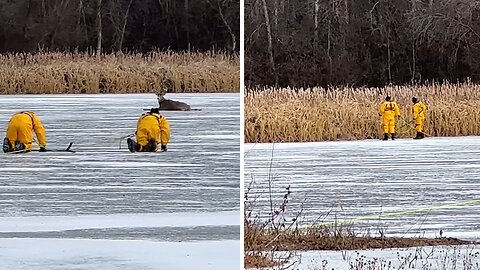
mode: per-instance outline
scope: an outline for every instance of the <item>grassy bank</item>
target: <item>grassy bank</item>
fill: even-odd
[[[255,268],[286,269],[286,265],[292,262],[300,251],[327,250],[339,251],[375,249],[447,246],[469,245],[478,243],[455,238],[439,237],[432,238],[414,237],[388,237],[383,234],[383,228],[374,228],[381,232],[374,236],[369,233],[359,233],[354,230],[354,224],[335,223],[330,225],[322,225],[322,221],[304,223],[304,210],[302,205],[299,209],[291,209],[290,203],[293,192],[290,187],[286,188],[280,199],[272,198],[272,191],[259,192],[252,192],[252,182],[247,188],[244,199],[244,260],[245,268]],[[270,209],[259,209],[258,201],[270,201]],[[350,268],[354,269],[365,269],[363,268]]]
[[[172,92],[239,92],[240,86],[240,64],[239,57],[221,53],[179,53],[169,51],[165,52],[154,52],[147,54],[131,54],[121,55],[107,54],[97,57],[82,53],[51,53],[29,54],[0,54],[0,94],[30,94],[125,93],[159,92],[163,88],[167,88]]]
[[[296,225],[289,224],[285,226],[275,226],[271,224],[268,225],[264,222],[255,221],[245,218],[244,223],[244,235],[245,259],[244,257],[245,268],[267,268],[284,265],[293,258],[298,251],[329,250],[340,251],[355,250],[397,248],[402,248],[444,246],[472,245],[476,243],[455,238],[450,238],[442,237],[438,238],[406,237],[377,237],[358,234],[353,231],[353,226],[312,226],[308,229],[301,229]]]
[[[340,88],[326,89],[322,88],[306,89],[268,89],[246,90],[245,99],[245,142],[301,142],[366,139],[379,138],[382,133],[380,117],[378,115],[378,108],[388,93],[400,105],[403,116],[407,122],[401,120],[397,132],[398,137],[412,137],[415,132],[411,124],[406,123],[412,120],[412,105],[411,98],[414,96],[425,102],[428,108],[425,125],[426,136],[453,136],[480,135],[480,85],[465,83],[463,84],[436,84],[425,86],[407,86],[376,88]]]

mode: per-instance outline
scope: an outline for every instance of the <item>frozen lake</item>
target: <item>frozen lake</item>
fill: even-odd
[[[374,140],[308,143],[262,144],[246,144],[245,149],[245,188],[254,180],[251,198],[257,197],[257,209],[261,209],[261,215],[267,215],[270,208],[268,197],[268,174],[272,180],[273,196],[277,207],[282,199],[286,187],[290,185],[293,192],[289,206],[289,214],[295,214],[304,200],[304,213],[307,219],[326,224],[332,221],[353,223],[365,233],[369,228],[372,235],[382,230],[388,235],[436,237],[443,229],[443,236],[474,240],[480,240],[480,149],[480,137],[457,137],[453,138],[430,138],[422,140],[402,139],[394,141],[380,141]]]
[[[33,110],[41,119],[47,131],[47,149],[63,149],[71,142],[76,153],[51,152],[47,153],[0,154],[0,250],[10,255],[37,243],[41,246],[51,243],[71,249],[79,245],[81,252],[71,252],[72,258],[67,259],[50,254],[48,260],[67,267],[68,261],[75,261],[78,269],[108,269],[108,257],[96,261],[94,248],[90,253],[80,247],[99,243],[111,257],[122,257],[123,251],[115,252],[115,246],[144,243],[144,248],[170,249],[171,243],[178,249],[182,249],[180,242],[185,243],[184,251],[208,248],[230,250],[219,265],[212,256],[199,256],[195,261],[180,257],[177,268],[162,264],[161,258],[138,265],[128,261],[130,257],[123,255],[127,267],[118,269],[186,269],[180,265],[196,264],[198,269],[214,269],[219,266],[239,268],[239,247],[240,130],[240,94],[167,94],[166,98],[185,102],[202,111],[178,112],[162,112],[170,124],[172,133],[167,153],[129,153],[124,140],[120,150],[118,138],[135,132],[136,122],[145,109],[158,106],[155,94],[131,94],[126,95],[50,95],[0,96],[0,131],[3,140],[8,122],[13,113],[23,110]],[[0,257],[2,264],[13,265],[21,261],[30,267],[43,265],[37,256],[24,255]]]

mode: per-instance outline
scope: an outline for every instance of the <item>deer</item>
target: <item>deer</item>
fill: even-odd
[[[158,93],[157,94],[157,98],[159,106],[159,110],[168,111],[187,111],[191,110],[191,107],[187,104],[182,102],[170,100],[165,99],[163,95]]]
[[[165,99],[164,95],[166,94],[167,90],[168,89],[163,89],[163,91],[159,93],[156,93],[159,106],[159,110],[168,111],[189,111],[194,110],[198,111],[201,109],[191,109],[190,105],[187,104],[183,102],[176,101]]]

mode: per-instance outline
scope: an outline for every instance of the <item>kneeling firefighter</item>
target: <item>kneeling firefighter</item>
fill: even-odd
[[[401,114],[400,108],[398,104],[396,102],[392,101],[390,96],[387,96],[385,100],[381,105],[379,109],[379,115],[382,116],[382,123],[384,132],[384,136],[383,140],[388,140],[388,135],[390,132],[392,140],[396,139],[395,138],[395,130],[396,118],[399,119]]]
[[[412,139],[423,139],[424,137],[423,128],[424,130],[425,113],[427,110],[427,108],[425,104],[417,99],[418,98],[414,97],[412,99],[413,104],[414,104],[412,109],[413,117],[413,118],[415,122],[416,135],[417,136]]]
[[[167,150],[167,145],[169,141],[170,137],[170,129],[169,124],[167,120],[164,116],[160,115],[158,108],[153,108],[147,113],[143,114],[139,119],[137,124],[136,137],[136,142],[130,138],[127,139],[128,147],[131,153],[136,151],[141,152],[155,152],[159,150],[163,152]]]
[[[29,151],[32,149],[33,137],[33,131],[34,131],[38,141],[40,148],[39,152],[46,152],[46,135],[44,127],[41,122],[39,118],[32,112],[21,112],[14,114],[10,120],[7,130],[6,136],[3,142],[3,153],[18,151]]]

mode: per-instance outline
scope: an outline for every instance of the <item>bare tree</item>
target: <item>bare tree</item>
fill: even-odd
[[[271,69],[274,79],[275,85],[278,85],[278,75],[276,71],[274,59],[273,55],[272,34],[270,22],[269,18],[268,9],[266,2],[266,0],[262,0],[265,23],[267,33],[268,45],[268,51]]]
[[[144,52],[157,48],[163,49],[196,50],[223,49],[230,51],[238,51],[240,28],[239,22],[240,8],[239,0],[200,0],[196,1],[186,0],[181,1],[169,0],[140,1],[128,0],[25,0],[5,1],[0,1],[0,52],[11,51],[34,51],[40,48],[48,50],[90,50],[96,54],[105,51],[121,51],[127,49]]]
[[[98,57],[101,54],[102,50],[102,13],[101,15],[102,0],[98,0],[97,3],[97,40],[96,53]]]
[[[70,0],[58,0],[60,1],[55,1],[51,12],[48,13],[49,18],[48,19],[49,27],[51,27],[51,30],[47,36],[49,37],[48,40],[48,45],[50,48],[54,47],[57,36],[58,33],[62,26],[63,22],[64,19],[67,13],[67,8],[70,2]]]
[[[127,6],[123,8],[122,3],[125,1],[119,0],[112,0],[110,1],[108,17],[111,23],[114,30],[115,42],[115,46],[117,51],[121,52],[122,50],[128,19],[129,14],[133,1],[134,0],[127,0]]]
[[[185,29],[186,33],[187,45],[189,52],[191,49],[190,37],[190,33],[189,16],[190,18],[189,11],[189,0],[184,0],[184,10],[185,8],[184,16],[185,20],[184,24],[186,25]]]
[[[279,81],[283,85],[366,85],[379,86],[391,83],[395,84],[437,80],[462,80],[469,78],[480,81],[480,2],[468,0],[332,0],[325,1],[315,0],[245,0],[246,83],[276,85]]]
[[[228,7],[228,4],[232,2],[233,1],[227,0],[217,0],[215,5],[211,0],[207,0],[211,7],[215,10],[216,10],[223,23],[228,30],[228,32],[231,38],[231,45],[230,50],[235,52],[236,48],[236,42],[237,44],[236,36],[225,15],[224,14],[224,7]]]
[[[86,43],[90,42],[89,41],[88,33],[86,28],[87,26],[86,22],[85,5],[84,0],[79,0],[79,2],[77,10],[78,15],[77,24],[77,43],[80,38],[79,36],[83,33],[83,37]]]
[[[319,35],[318,31],[319,27],[319,16],[320,4],[320,0],[315,0],[314,7],[314,40],[315,46],[317,46]]]

